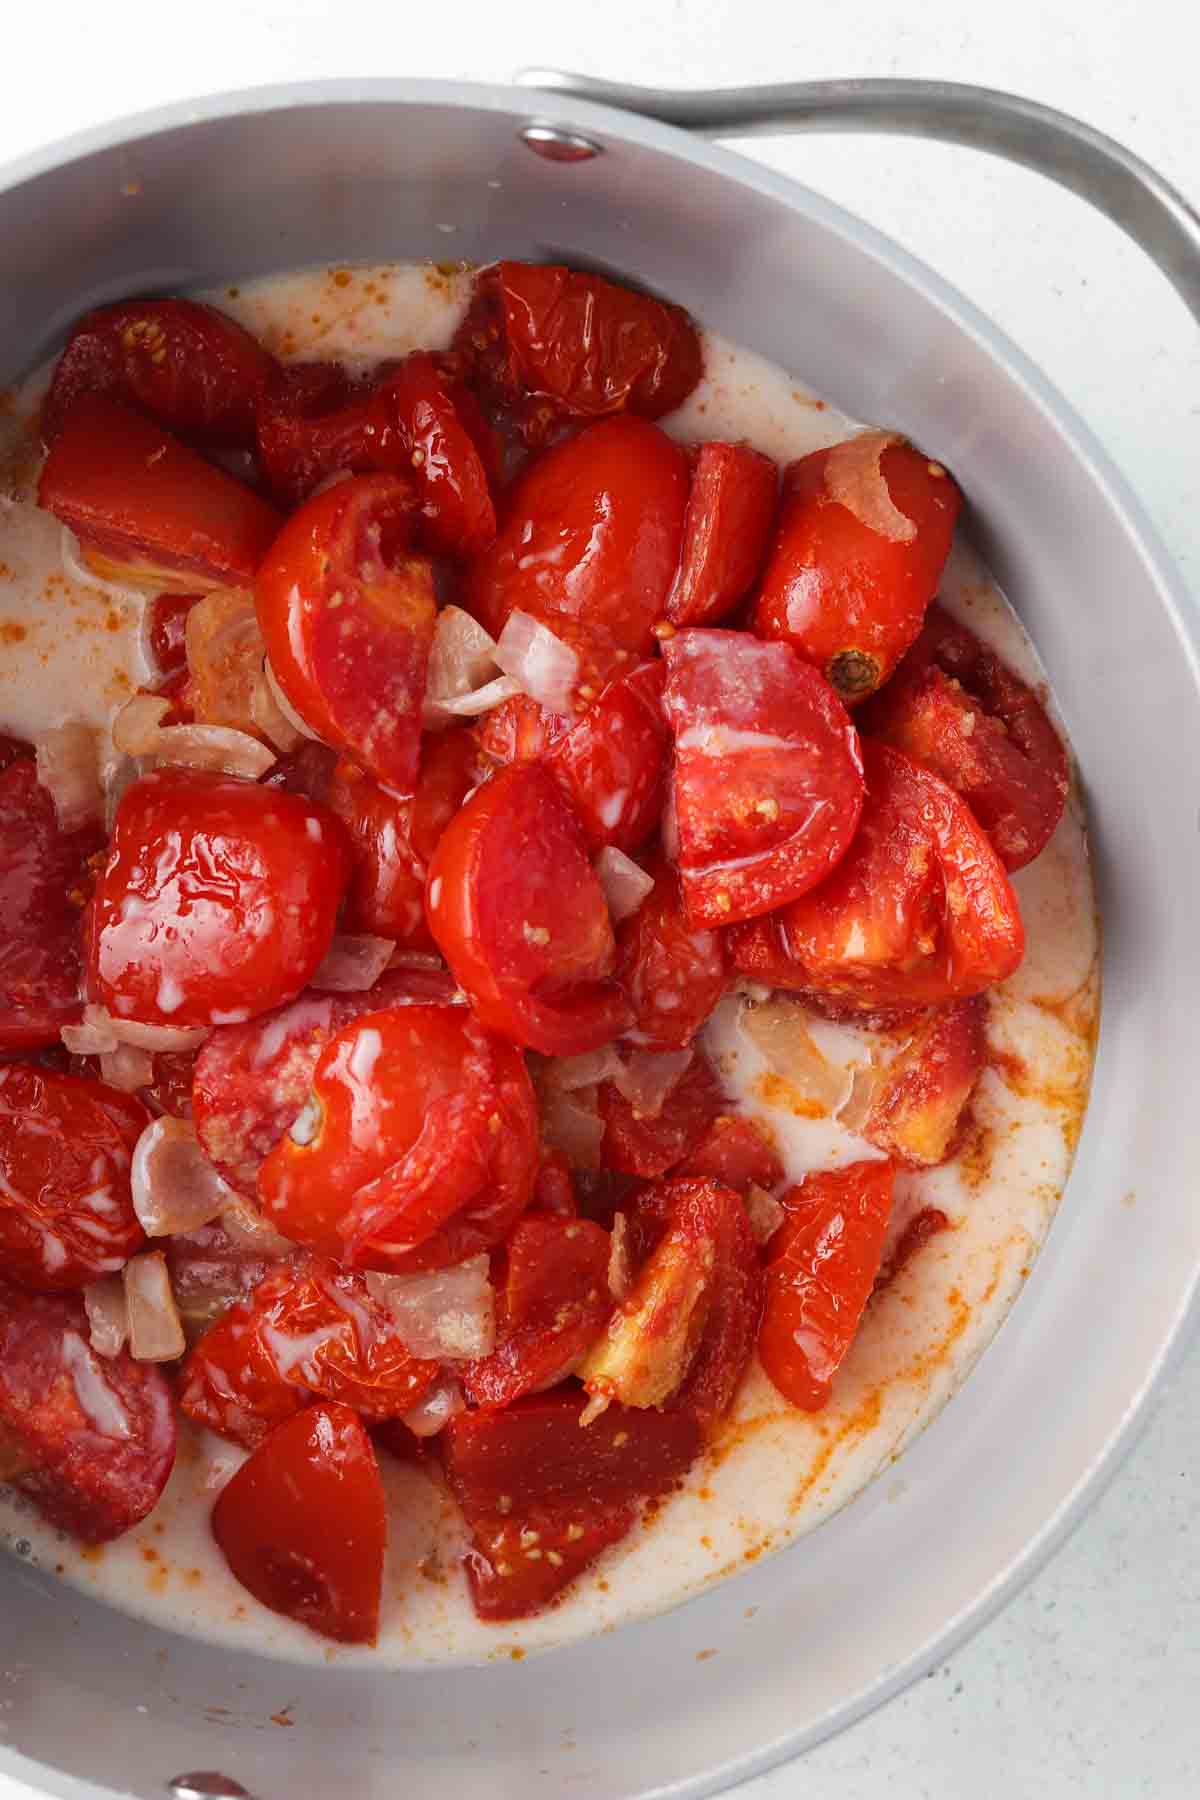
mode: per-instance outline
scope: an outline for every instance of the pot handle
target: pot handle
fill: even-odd
[[[1083,197],[1125,231],[1158,265],[1200,321],[1200,215],[1159,172],[1120,143],[1068,114],[1011,93],[967,84],[915,79],[830,80],[690,91],[625,85],[564,71],[530,68],[517,75],[519,84],[602,103],[709,136],[779,135],[809,131],[846,131],[922,137],[982,150],[1033,169]]]

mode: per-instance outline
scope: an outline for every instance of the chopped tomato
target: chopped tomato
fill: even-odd
[[[138,1093],[151,1112],[157,1116],[165,1113],[178,1118],[190,1120],[192,1116],[192,1091],[196,1060],[196,1052],[155,1053],[152,1057],[152,1080]]]
[[[179,1406],[195,1422],[244,1445],[257,1445],[274,1425],[306,1405],[313,1396],[345,1403],[371,1421],[400,1416],[416,1405],[438,1378],[439,1364],[414,1357],[407,1349],[389,1312],[371,1297],[363,1277],[326,1259],[314,1258],[280,1265],[243,1301],[226,1311],[199,1340],[182,1369]]]
[[[541,760],[554,743],[571,727],[572,720],[551,713],[528,695],[518,693],[490,710],[473,729],[480,756],[488,764],[503,766],[516,762]]]
[[[189,593],[198,587],[249,585],[280,526],[280,517],[269,504],[231,476],[179,442],[157,424],[99,394],[77,399],[64,419],[43,468],[38,487],[38,504],[62,520],[79,538],[83,559],[95,572],[140,587]]]
[[[11,1480],[53,1525],[85,1543],[96,1544],[116,1538],[141,1521],[155,1505],[171,1472],[176,1448],[175,1414],[167,1381],[158,1366],[135,1361],[125,1352],[102,1358],[91,1349],[88,1319],[79,1296],[29,1294],[0,1281],[0,1436],[18,1452]]]
[[[986,1002],[981,995],[936,1008],[915,1027],[911,1040],[890,1065],[873,1097],[860,1134],[899,1162],[918,1167],[933,1167],[947,1158],[963,1112],[983,1068],[986,1048],[985,1032]]]
[[[261,1604],[339,1642],[373,1644],[378,1635],[387,1526],[385,1496],[374,1451],[363,1426],[348,1406],[327,1403],[313,1406],[280,1425],[237,1471],[218,1496],[212,1512],[212,1532],[235,1577]]]
[[[825,680],[784,644],[766,644],[741,632],[686,630],[669,639],[662,647],[668,670],[663,706],[675,736],[679,864],[685,908],[694,925],[723,925],[773,910],[818,884],[841,859],[853,838],[862,806],[863,774],[857,735],[840,701]]]
[[[439,371],[435,358],[422,351],[407,357],[384,381],[376,400],[397,418],[412,478],[420,500],[424,540],[430,548],[454,556],[469,556],[485,550],[496,536],[496,519],[484,457],[480,454],[476,434],[485,428],[477,415],[465,412],[471,397],[458,392]]]
[[[544,1152],[537,1174],[531,1205],[533,1211],[573,1219],[578,1213],[574,1180],[570,1165],[562,1151],[551,1150]]]
[[[187,668],[186,638],[187,617],[201,596],[167,592],[158,595],[147,603],[145,638],[152,659],[160,674],[165,677]]]
[[[575,645],[581,633],[581,685],[609,678],[631,657],[645,657],[654,647],[653,625],[663,617],[667,595],[678,561],[687,488],[686,460],[683,451],[655,426],[634,418],[614,418],[596,423],[532,461],[509,490],[496,543],[471,563],[463,602],[495,637],[512,611],[520,609]]]
[[[518,1222],[506,1246],[507,1268],[496,1347],[490,1355],[465,1364],[461,1371],[463,1390],[470,1404],[494,1408],[507,1406],[524,1394],[550,1389],[573,1371],[601,1331],[612,1305],[607,1282],[610,1246],[608,1233],[597,1224],[573,1218],[541,1217],[529,1214]]]
[[[678,407],[701,379],[702,359],[699,337],[689,316],[681,309],[593,275],[557,266],[503,261],[478,276],[473,302],[453,344],[487,395],[511,414],[527,442],[541,443],[555,422],[565,416],[591,418],[625,410],[652,420]]]
[[[602,1155],[606,1168],[651,1179],[666,1173],[695,1151],[707,1133],[712,1122],[724,1109],[724,1098],[710,1064],[699,1051],[677,1084],[668,1094],[657,1116],[644,1115],[622,1096],[610,1079],[599,1088],[599,1109],[605,1128]]]
[[[313,1074],[310,1100],[289,1134],[278,1142],[260,1169],[258,1189],[265,1214],[285,1235],[326,1250],[357,1266],[399,1270],[438,1267],[490,1248],[503,1239],[531,1197],[538,1162],[536,1106],[524,1062],[511,1045],[485,1031],[465,1008],[419,1005],[364,1015],[337,1033],[324,1048]]]
[[[393,475],[350,477],[315,496],[291,517],[265,558],[255,589],[258,616],[273,673],[290,704],[318,737],[348,753],[377,779],[401,795],[413,792],[421,738],[421,705],[436,613],[431,565],[426,559],[408,554],[416,506],[410,486]]]
[[[944,469],[907,444],[894,441],[882,450],[878,464],[879,499],[897,516],[891,536],[859,515],[872,509],[861,500],[854,511],[835,475],[846,445],[808,455],[785,469],[783,505],[755,605],[754,625],[761,636],[786,642],[821,671],[847,704],[860,700],[883,685],[918,633],[926,608],[934,596],[948,555],[961,502],[960,491]],[[852,480],[861,488],[873,479],[859,468]]]
[[[372,779],[351,762],[343,759],[337,765],[325,789],[325,801],[345,825],[351,844],[352,871],[342,923],[348,931],[378,935],[406,945],[432,946],[424,916],[425,871],[411,844],[413,797],[395,794]]]
[[[616,955],[604,894],[589,862],[582,830],[552,777],[538,764],[519,764],[501,771],[473,794],[444,832],[429,866],[426,902],[429,927],[453,974],[487,1027],[549,1055],[570,1055],[601,1046],[629,1024],[628,1004],[611,978]]]
[[[637,1042],[660,1050],[688,1045],[707,1020],[726,988],[726,957],[721,934],[707,929],[692,929],[685,916],[678,874],[663,857],[655,856],[646,867],[656,883],[639,908],[618,927],[618,978],[633,1007]]]
[[[288,512],[297,508],[325,481],[344,471],[366,472],[381,465],[366,460],[376,448],[372,428],[376,423],[368,411],[369,386],[352,379],[340,363],[293,363],[277,368],[258,397],[256,408],[257,458],[271,491]],[[398,445],[393,461],[396,472],[406,472]]]
[[[1015,972],[1023,956],[1024,935],[1015,895],[995,851],[965,802],[937,777],[886,745],[864,743],[867,797],[857,838],[833,876],[765,923],[776,927],[771,976],[762,972],[761,937],[743,937],[741,926],[729,934],[735,966],[781,987],[830,995],[864,1008],[931,1005],[980,992]]]
[[[608,684],[578,722],[547,749],[546,765],[565,790],[592,850],[609,845],[629,852],[646,840],[658,822],[664,800],[669,736],[661,705],[665,672],[660,661],[649,662]]]
[[[877,1294],[892,1284],[904,1269],[926,1246],[932,1239],[951,1227],[951,1222],[944,1212],[937,1208],[923,1208],[912,1216],[900,1234],[890,1255],[886,1256],[873,1287],[873,1294]]]
[[[87,313],[75,326],[59,359],[42,414],[43,434],[52,443],[80,395],[101,395],[135,408],[190,442],[228,448],[249,448],[254,441],[256,399],[276,367],[274,359],[243,327],[213,307],[188,299],[126,301]]]
[[[819,1411],[829,1400],[833,1377],[850,1347],[878,1273],[892,1200],[893,1168],[882,1159],[814,1173],[783,1196],[786,1218],[771,1241],[771,1256],[766,1269],[766,1299],[758,1342],[759,1359],[775,1387],[794,1405],[808,1411]]]
[[[1044,848],[1062,815],[1070,782],[1067,752],[1036,694],[982,641],[935,603],[929,609],[923,629],[886,689],[863,713],[863,729],[906,753],[939,776],[965,798],[1009,871],[1027,866]]]
[[[750,1184],[769,1191],[782,1183],[786,1172],[777,1152],[757,1122],[742,1115],[721,1114],[714,1119],[705,1137],[678,1168],[678,1175],[716,1180],[744,1195]]]
[[[0,1259],[5,1277],[42,1292],[80,1287],[118,1269],[146,1242],[132,1205],[129,1172],[133,1145],[150,1116],[138,1101],[99,1082],[15,1063],[0,1066]]]
[[[81,1014],[81,915],[90,885],[89,859],[104,847],[103,832],[90,826],[67,834],[60,831],[51,794],[39,784],[33,756],[19,746],[0,774],[0,1050],[17,1050],[58,1043],[61,1026],[78,1021]]]
[[[773,460],[743,443],[709,442],[700,445],[696,454],[684,526],[680,563],[666,606],[666,618],[677,626],[714,625],[726,617],[747,594],[763,561],[776,508],[778,472]]]
[[[450,1488],[464,1515],[474,1544],[465,1562],[476,1613],[489,1622],[525,1617],[544,1608],[607,1547],[629,1533],[644,1502],[657,1499],[676,1485],[700,1451],[700,1436],[695,1418],[688,1412],[639,1411],[614,1405],[586,1427],[579,1422],[585,1399],[578,1391],[563,1390],[526,1398],[501,1411],[468,1411],[451,1420],[445,1430],[445,1466]]]
[[[89,992],[116,1016],[182,1029],[246,1018],[277,1005],[303,988],[328,949],[349,866],[342,827],[331,815],[291,795],[223,776],[174,769],[147,774],[127,790],[118,806],[107,865],[99,876],[88,922],[86,954]]]

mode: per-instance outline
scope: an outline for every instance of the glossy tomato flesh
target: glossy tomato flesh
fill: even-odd
[[[684,525],[680,564],[665,607],[668,620],[678,626],[704,626],[721,622],[747,594],[763,561],[776,508],[779,472],[770,458],[742,443],[706,442],[696,452]]]

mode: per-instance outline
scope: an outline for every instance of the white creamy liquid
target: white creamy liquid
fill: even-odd
[[[459,1560],[467,1539],[455,1507],[426,1475],[380,1454],[392,1514],[381,1638],[377,1650],[339,1648],[262,1608],[233,1580],[208,1531],[212,1497],[244,1455],[230,1444],[184,1427],[176,1470],[154,1515],[116,1544],[86,1553],[46,1526],[26,1504],[0,1493],[0,1538],[76,1585],[157,1624],[294,1661],[403,1666],[510,1656],[562,1644],[667,1607],[806,1532],[853,1498],[940,1411],[997,1329],[1027,1274],[1059,1202],[1086,1104],[1099,999],[1099,942],[1082,812],[1076,790],[1050,846],[1015,880],[1028,940],[1024,966],[990,998],[989,1061],[973,1102],[973,1124],[959,1158],[933,1171],[898,1175],[891,1242],[922,1206],[941,1207],[955,1228],[938,1235],[871,1304],[824,1412],[812,1416],[788,1408],[754,1363],[720,1441],[653,1521],[607,1553],[548,1614],[516,1624],[486,1625],[474,1618]],[[19,456],[10,462],[0,506],[0,729],[25,736],[74,716],[102,726],[145,674],[138,638],[142,602],[66,581],[59,560],[60,528],[28,504],[32,467]],[[207,295],[286,359],[340,358],[355,366],[448,342],[468,300],[472,275],[415,265],[308,272]],[[744,437],[782,462],[842,439],[854,424],[761,357],[708,335],[705,381],[665,427],[682,439]],[[736,1106],[768,1124],[794,1181],[808,1170],[880,1154],[829,1118],[813,1119],[737,1027],[738,998],[729,998],[707,1029],[708,1047]],[[940,599],[1027,680],[1043,686],[1043,671],[1016,617],[970,549],[958,544],[944,576]],[[861,1055],[863,1033],[821,1025],[820,1048],[834,1061]],[[27,411],[38,388],[32,384],[15,409]]]

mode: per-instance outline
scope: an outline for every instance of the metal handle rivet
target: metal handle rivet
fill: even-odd
[[[237,1781],[218,1772],[206,1771],[197,1771],[176,1776],[167,1784],[169,1792],[178,1800],[251,1800],[247,1790]]]
[[[601,154],[602,146],[589,138],[561,127],[543,124],[530,124],[519,131],[519,138],[530,150],[549,161],[567,163],[582,162]]]

